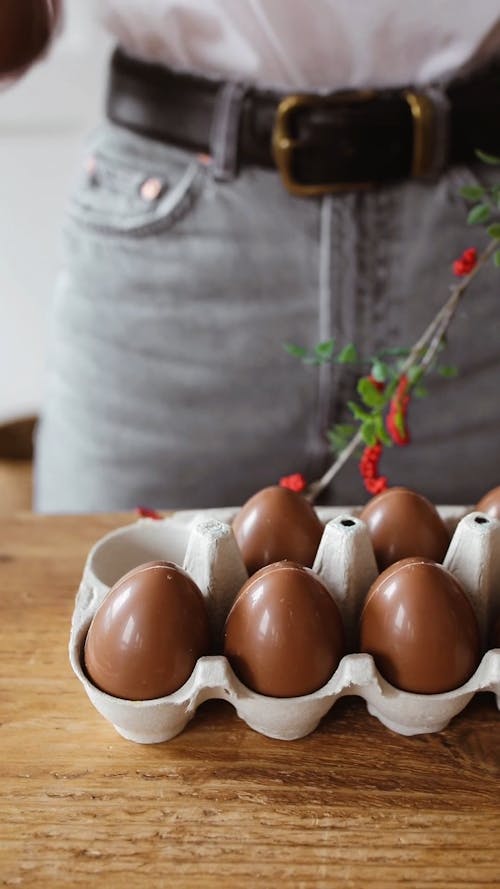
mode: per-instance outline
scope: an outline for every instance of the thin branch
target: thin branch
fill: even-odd
[[[439,325],[435,330],[433,337],[420,363],[425,373],[430,367],[444,335],[454,317],[462,296],[470,283],[483,265],[489,260],[498,247],[498,240],[493,240],[487,247],[479,257],[476,265],[466,278],[464,278],[460,285],[454,289],[450,297],[439,314],[441,316]]]
[[[499,245],[499,240],[495,239],[490,242],[479,257],[476,264],[469,274],[453,287],[449,297],[411,349],[400,370],[400,377],[404,375],[412,366],[416,365],[422,369],[424,375],[429,370],[443,337],[453,318],[463,295],[481,268],[491,257]],[[360,428],[326,472],[317,480],[311,483],[307,488],[304,495],[312,503],[337,474],[363,440]]]
[[[321,492],[330,482],[333,478],[340,470],[351,456],[356,449],[363,441],[362,437],[361,430],[358,430],[346,446],[340,453],[337,459],[321,477],[321,478],[311,483],[307,488],[304,495],[307,500],[313,502]]]

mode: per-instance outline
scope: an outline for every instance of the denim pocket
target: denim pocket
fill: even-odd
[[[70,220],[101,235],[143,237],[168,228],[183,218],[193,206],[202,189],[205,178],[205,168],[196,157],[176,147],[163,145],[130,133],[118,133],[116,128],[104,127],[91,142],[71,195],[68,211]]]

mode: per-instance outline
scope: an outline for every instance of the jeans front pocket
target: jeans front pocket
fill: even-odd
[[[70,221],[100,235],[144,237],[172,226],[187,214],[201,191],[205,177],[205,168],[196,157],[176,147],[161,144],[130,133],[120,133],[117,128],[106,125],[92,139],[70,199],[68,214]]]

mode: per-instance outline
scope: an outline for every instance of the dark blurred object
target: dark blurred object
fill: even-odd
[[[0,0],[0,77],[7,78],[22,74],[27,68],[41,56],[48,47],[59,23],[61,8],[61,0]]]
[[[36,417],[27,417],[0,424],[0,515],[13,513],[19,511],[31,510],[32,504],[32,466],[33,438],[36,422]]]
[[[36,417],[24,417],[1,424],[0,425],[0,459],[13,460],[31,460],[33,453],[33,436],[36,423]]]

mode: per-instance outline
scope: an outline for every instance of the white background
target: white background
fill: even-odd
[[[0,93],[0,421],[38,412],[43,396],[48,308],[52,294],[59,261],[60,223],[68,189],[80,157],[82,136],[96,125],[102,113],[106,63],[110,49],[109,40],[97,24],[95,12],[99,0],[66,0],[64,29],[47,58],[13,86]]]

